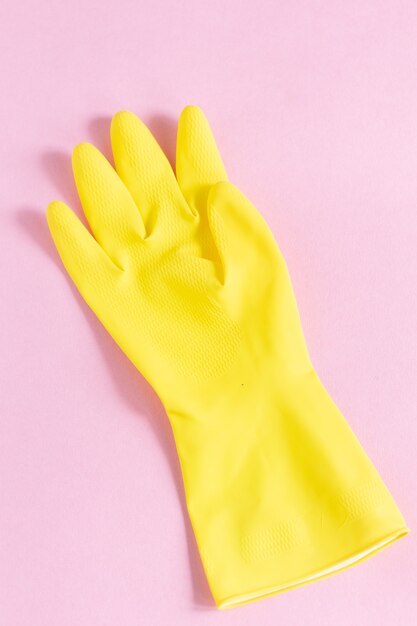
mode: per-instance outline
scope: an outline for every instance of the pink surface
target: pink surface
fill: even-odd
[[[411,625],[417,621],[416,544],[415,533],[354,569],[304,588],[225,613],[214,611],[185,511],[180,474],[169,426],[159,401],[96,320],[65,276],[47,230],[44,213],[48,201],[58,197],[78,208],[70,167],[70,151],[77,142],[88,139],[109,154],[109,118],[120,108],[132,109],[148,123],[169,154],[173,156],[177,114],[186,103],[200,104],[210,118],[232,181],[240,186],[267,217],[289,265],[312,358],[323,379],[387,483],[412,529],[416,530],[417,282],[417,9],[415,1],[374,0],[276,2],[119,0],[112,2],[3,0],[0,11],[2,95],[0,105],[2,121],[0,219],[1,246],[0,555],[0,624],[7,626],[232,625]]]

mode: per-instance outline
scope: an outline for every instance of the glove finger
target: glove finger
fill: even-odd
[[[227,181],[227,174],[208,121],[202,110],[196,106],[187,106],[182,112],[179,119],[177,139],[176,158],[176,176],[184,197],[193,210],[201,214],[206,211],[207,196],[210,188],[215,184],[221,181]]]
[[[172,224],[172,220],[180,216],[190,218],[191,212],[184,199],[170,163],[152,134],[143,122],[132,113],[125,111],[121,111],[114,116],[111,126],[111,137],[113,153],[117,172],[130,192],[141,212],[147,235],[151,233],[156,223]]]
[[[86,143],[81,143],[74,150],[72,160],[74,176],[80,198],[86,217],[97,240],[100,244],[116,262],[121,263],[123,254],[128,244],[143,237],[145,232],[141,216],[129,192],[113,168],[104,156],[93,145]]]
[[[54,201],[47,207],[47,220],[50,231],[62,261],[69,274],[86,301],[92,306],[92,301],[103,292],[111,292],[112,282],[120,275],[121,271],[110,258],[67,205],[58,201]]]

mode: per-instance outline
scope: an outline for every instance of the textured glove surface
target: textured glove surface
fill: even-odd
[[[198,107],[186,107],[179,120],[176,174],[147,127],[130,112],[120,112],[112,120],[111,135],[115,169],[91,144],[80,144],[73,152],[73,170],[81,201],[92,235],[65,204],[54,202],[48,206],[48,223],[63,262],[81,294],[122,349],[157,391],[170,417],[182,468],[188,509],[214,598],[219,607],[232,606],[308,582],[343,568],[371,554],[407,532],[405,523],[383,482],[344,419],[320,383],[309,358],[286,265],[270,231],[259,212],[229,181],[206,119]]]

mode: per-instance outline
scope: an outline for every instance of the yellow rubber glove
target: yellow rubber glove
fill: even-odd
[[[80,198],[94,237],[65,205],[54,201],[48,208],[48,223],[64,264],[82,295],[115,340],[157,391],[170,419],[181,464],[188,509],[212,593],[219,608],[237,605],[321,578],[361,560],[407,533],[405,522],[391,496],[354,434],[318,379],[307,352],[287,267],[263,218],[241,192],[229,183],[206,119],[198,107],[186,107],[180,118],[177,148],[177,177],[147,127],[129,112],[118,113],[112,121],[111,134],[116,171],[92,145],[80,144],[73,153],[73,167]]]

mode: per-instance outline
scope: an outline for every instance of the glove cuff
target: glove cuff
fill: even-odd
[[[269,399],[269,415],[265,422],[253,421],[251,434],[242,431],[240,441],[231,442],[227,451],[219,441],[216,458],[205,458],[203,466],[211,470],[205,476],[199,475],[194,490],[192,476],[185,474],[187,504],[211,590],[219,608],[232,607],[317,580],[342,570],[368,557],[408,533],[408,528],[390,493],[344,418],[331,399],[315,373],[311,373]],[[179,449],[180,458],[184,469],[184,453]]]

